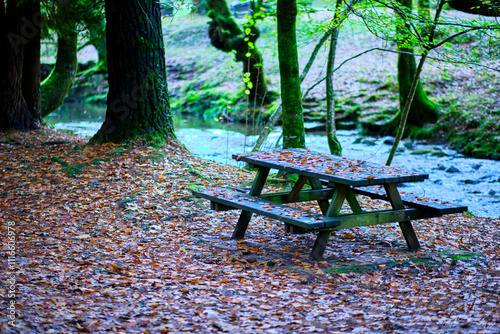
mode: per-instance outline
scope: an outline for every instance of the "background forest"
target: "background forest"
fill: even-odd
[[[268,94],[264,100],[247,99],[245,80],[249,80],[242,71],[242,63],[235,61],[235,53],[220,51],[211,44],[207,24],[212,21],[207,15],[207,8],[202,4],[199,11],[181,2],[164,3],[164,7],[173,6],[172,12],[165,8],[162,21],[172,110],[175,115],[188,114],[210,121],[216,119],[221,122],[244,122],[259,130],[279,105],[279,71],[276,38],[276,21],[270,10],[263,19],[255,22],[260,34],[256,44],[262,56]],[[498,82],[498,41],[495,30],[481,29],[456,37],[437,49],[431,51],[422,71],[422,87],[437,115],[433,114],[418,120],[408,127],[406,134],[414,138],[448,144],[453,148],[469,156],[498,159],[499,155]],[[337,42],[335,63],[338,68],[333,75],[336,127],[340,129],[360,128],[365,133],[373,135],[394,135],[396,124],[393,118],[402,107],[398,87],[398,46],[393,34],[390,10],[375,2],[369,6],[388,15],[376,17],[374,13],[355,11],[342,24]],[[75,86],[69,94],[69,100],[87,103],[105,103],[107,91],[106,74],[99,74],[105,55],[99,38],[93,40],[85,28],[79,35],[79,61],[82,71],[76,74]],[[316,1],[304,4],[297,23],[300,69],[304,67],[326,31],[331,28],[335,3],[328,1]],[[320,129],[326,129],[327,103],[324,79],[326,74],[330,40],[320,47],[313,64],[302,84],[302,92],[307,92],[303,104],[305,122],[320,122]],[[485,26],[496,23],[496,18],[469,14],[446,7],[443,16],[459,20],[456,25]],[[44,39],[42,62],[51,64],[55,59],[56,47],[54,39]],[[459,31],[455,25],[444,25],[437,36],[442,39]],[[252,22],[252,18],[233,11],[237,25],[243,27]],[[88,43],[100,46],[100,52]],[[412,110],[411,114],[418,115],[418,111]],[[94,65],[94,70],[84,70]],[[437,4],[431,1],[431,8]]]

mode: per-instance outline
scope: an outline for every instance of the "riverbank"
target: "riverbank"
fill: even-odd
[[[208,119],[262,124],[277,106],[278,101],[266,106],[256,106],[247,103],[243,90],[243,82],[240,64],[234,61],[232,54],[225,54],[211,46],[206,31],[208,18],[197,15],[187,15],[165,18],[163,23],[172,111],[178,115],[188,115]],[[439,118],[437,122],[413,130],[409,135],[416,139],[423,139],[433,143],[445,143],[451,148],[470,157],[500,160],[500,104],[499,73],[484,67],[457,66],[431,59],[424,67],[422,82],[426,91],[439,108]],[[351,20],[341,31],[337,48],[337,64],[343,64],[335,73],[334,87],[336,98],[337,125],[341,129],[352,129],[369,120],[379,122],[389,119],[398,109],[396,54],[379,50],[392,49],[385,42],[374,37],[357,20]],[[262,35],[256,43],[263,55],[268,87],[272,92],[279,92],[279,76],[276,49],[275,21],[268,19],[258,24]],[[322,33],[313,29],[328,18],[331,13],[324,11],[298,17],[299,57],[302,68]],[[105,74],[92,77],[78,77],[75,85],[67,100],[105,103],[107,85]],[[319,127],[324,127],[326,105],[323,85],[319,85],[310,91],[304,103],[305,121],[317,123]],[[302,87],[304,92],[317,83],[324,76],[327,48],[322,48]],[[457,52],[481,47],[475,35],[469,35],[456,41]],[[90,46],[80,51],[79,58],[81,62],[95,61],[97,56]],[[356,58],[346,61],[368,50],[374,50]],[[430,54],[431,58],[436,58],[440,54]],[[244,24],[244,19],[237,19],[238,23]],[[482,64],[491,67],[495,64]]]

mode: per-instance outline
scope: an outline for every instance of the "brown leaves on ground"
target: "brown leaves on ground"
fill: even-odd
[[[0,331],[25,333],[114,332],[271,333],[335,332],[368,333],[426,333],[431,332],[500,333],[500,224],[498,220],[458,215],[414,222],[415,229],[424,248],[416,253],[408,252],[397,224],[338,231],[331,237],[323,262],[312,263],[306,260],[315,237],[311,235],[287,235],[276,221],[254,215],[244,242],[229,240],[238,215],[237,211],[211,212],[207,202],[192,197],[189,189],[209,184],[238,185],[249,182],[255,175],[238,169],[200,160],[173,146],[159,151],[151,148],[109,145],[87,147],[83,139],[46,129],[40,132],[0,134],[0,231],[5,241],[11,225],[15,230],[16,253],[14,269],[4,248],[1,253],[3,268],[1,291],[4,296],[11,290],[7,280],[15,271],[15,329],[6,317],[0,318]],[[367,199],[361,199],[363,205],[380,205]],[[5,297],[3,311],[11,300]]]

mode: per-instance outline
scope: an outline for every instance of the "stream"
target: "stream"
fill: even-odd
[[[420,197],[436,198],[466,205],[471,213],[478,216],[500,218],[500,161],[468,158],[443,146],[431,145],[416,141],[404,141],[400,146],[392,164],[423,173],[429,174],[429,179],[423,182],[402,184],[402,192],[412,192]],[[193,153],[201,158],[213,160],[221,163],[238,165],[237,161],[231,159],[232,154],[250,151],[257,138],[252,125],[226,124],[182,117],[175,117],[175,129],[178,139]],[[75,103],[65,103],[59,110],[45,118],[45,122],[59,130],[70,130],[79,135],[92,136],[100,128],[105,116],[105,107]],[[391,138],[361,137],[356,130],[339,130],[337,134],[343,149],[343,156],[384,164],[391,148]],[[321,133],[307,133],[306,144],[309,149],[326,153],[329,152],[326,136]],[[277,127],[271,134],[261,150],[276,148],[281,131]]]

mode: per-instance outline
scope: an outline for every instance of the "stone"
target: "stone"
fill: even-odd
[[[375,140],[364,138],[366,139],[363,139],[361,143],[367,145],[371,146],[375,146],[377,144]]]
[[[388,137],[384,139],[383,143],[389,145],[393,145],[395,141],[395,138],[393,137]]]
[[[254,263],[258,260],[257,259],[254,255],[249,255],[245,257],[245,260],[249,263]]]
[[[413,149],[414,146],[412,141],[405,141],[403,145],[404,145],[405,148],[409,149]]]
[[[450,167],[445,170],[445,172],[452,173],[460,173],[460,170],[457,168],[453,166]]]
[[[359,137],[355,139],[353,143],[354,144],[358,144],[362,142],[364,138],[363,137]]]
[[[413,155],[421,155],[431,153],[432,151],[428,149],[418,149],[420,150],[415,150],[410,153]]]
[[[480,181],[478,180],[473,180],[468,179],[464,180],[461,180],[462,183],[466,184],[470,184],[472,185],[480,183]]]
[[[497,192],[494,190],[490,190],[488,193],[488,195],[493,196],[495,196]]]

